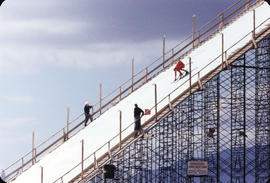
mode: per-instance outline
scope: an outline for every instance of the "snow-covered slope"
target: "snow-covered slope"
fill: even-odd
[[[185,81],[189,78],[187,77],[173,84],[174,74],[173,67],[172,67],[161,73],[153,79],[138,89],[116,105],[112,107],[92,123],[88,126],[55,150],[48,154],[33,166],[16,178],[12,183],[38,183],[41,179],[41,167],[43,167],[43,171],[44,183],[51,183],[71,169],[81,161],[81,140],[84,139],[84,157],[88,156],[119,133],[119,111],[122,110],[122,129],[123,129],[133,122],[133,111],[135,102],[140,107],[144,109],[153,107],[155,102],[154,93],[154,84],[157,84],[157,97],[159,101],[169,94]],[[221,54],[222,46],[221,34],[217,34],[212,38],[193,51],[187,56],[183,60],[184,63],[188,63],[188,57],[191,57],[192,61],[192,67],[193,73],[197,72]],[[225,50],[237,42],[253,30],[253,12],[249,11],[229,26],[225,28],[222,32],[224,36],[224,48]],[[270,6],[264,3],[256,8],[256,25],[260,25],[265,20],[270,17]],[[201,77],[202,77],[221,63],[221,58],[219,58],[200,73]],[[251,40],[251,34],[228,51],[228,55],[244,45]],[[173,99],[189,87],[189,82],[187,82],[178,89],[170,98]],[[79,167],[78,170],[76,170],[64,177],[64,182],[66,182],[79,173],[80,169]],[[160,104],[158,106],[158,110],[165,106],[169,102],[165,100]],[[266,21],[257,31],[258,32],[264,28],[270,23],[270,21]],[[150,115],[144,117],[143,122],[150,118],[154,114],[154,110],[152,110]],[[129,130],[123,134],[123,138],[132,132],[134,128],[129,128]],[[104,150],[99,151],[96,155],[98,157],[107,151],[105,147]],[[118,139],[112,142],[111,147],[118,143]],[[196,82],[198,78],[193,78],[192,83]],[[87,163],[91,163],[95,160],[91,159]]]

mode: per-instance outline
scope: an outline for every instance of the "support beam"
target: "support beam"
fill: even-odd
[[[163,68],[165,67],[165,43],[166,37],[164,34],[163,39],[163,52],[162,56]]]
[[[82,139],[81,142],[81,179],[83,179],[84,171],[84,139]]]
[[[122,146],[122,112],[123,111],[119,110],[119,126],[120,124],[119,129],[119,147],[121,150]]]
[[[67,127],[66,136],[66,140],[68,140],[69,136],[69,127],[70,113],[70,109],[68,105],[67,110]]]
[[[43,183],[44,178],[43,177],[43,167],[41,165],[40,169],[41,167],[41,183]]]
[[[36,164],[35,163],[35,134],[33,130],[32,135],[32,165]]]
[[[193,44],[192,42],[193,49],[195,46],[195,19],[196,15],[192,15],[194,16],[191,18],[193,18],[192,29],[192,36]]]

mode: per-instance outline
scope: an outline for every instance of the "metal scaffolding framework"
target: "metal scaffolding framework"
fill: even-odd
[[[119,154],[110,163],[116,166],[115,179],[110,179],[104,180],[104,174],[100,174],[88,182],[102,182],[159,183],[198,183],[266,183],[270,178],[270,61],[270,35],[256,45],[259,47],[250,50],[241,56],[228,67],[210,80],[203,86],[203,90],[199,90],[193,93],[181,103],[175,107],[175,111],[185,111],[172,113],[163,120],[147,131],[148,137],[140,138]],[[187,176],[187,161],[208,161],[208,176],[200,177]]]

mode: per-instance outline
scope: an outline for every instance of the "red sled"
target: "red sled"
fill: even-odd
[[[151,114],[151,110],[149,109],[145,109],[145,115],[150,115]]]

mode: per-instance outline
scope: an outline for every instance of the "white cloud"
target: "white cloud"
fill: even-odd
[[[2,96],[1,98],[8,101],[15,102],[20,102],[27,103],[35,101],[33,100],[35,99],[31,96]]]
[[[19,128],[17,127],[23,126],[27,124],[28,125],[34,124],[37,119],[34,117],[18,117],[10,118],[6,117],[4,118],[0,118],[1,129],[2,128],[7,128],[12,129],[14,127]]]
[[[45,65],[52,67],[62,67],[84,69],[104,67],[109,67],[126,63],[131,61],[132,57],[134,57],[136,62],[142,62],[151,63],[157,56],[161,56],[162,44],[160,40],[154,40],[138,43],[127,42],[105,43],[98,43],[94,44],[80,45],[76,48],[68,46],[64,46],[60,47],[56,46],[29,44],[25,46],[17,45],[7,45],[6,47],[0,44],[0,73],[7,75],[35,74]]]

